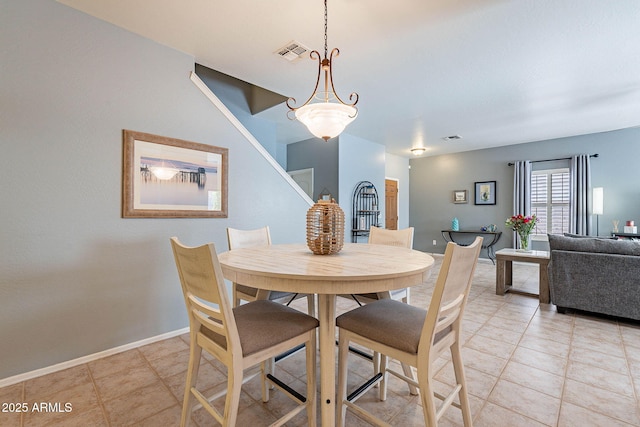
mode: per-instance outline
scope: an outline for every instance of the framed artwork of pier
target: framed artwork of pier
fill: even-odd
[[[123,166],[122,217],[127,218],[227,218],[228,149],[194,142],[128,130],[123,130]]]

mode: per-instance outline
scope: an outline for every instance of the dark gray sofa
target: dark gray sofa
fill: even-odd
[[[549,235],[550,261],[548,268],[551,303],[556,305],[559,312],[564,312],[569,308],[631,319],[640,320],[640,242],[597,238],[571,237],[556,235]]]

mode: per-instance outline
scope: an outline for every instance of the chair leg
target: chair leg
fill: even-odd
[[[228,370],[227,387],[227,392],[225,405],[223,426],[236,426],[238,414],[241,389],[243,377],[243,372],[240,366],[234,366],[234,368]]]
[[[349,344],[349,340],[344,332],[340,331],[339,334],[338,361],[338,387],[337,391],[336,422],[336,427],[344,427],[345,423],[347,407],[343,403],[347,396],[347,384],[348,364]]]
[[[307,294],[307,296],[308,314],[313,317],[316,317],[316,301],[315,294]]]
[[[404,375],[411,379],[415,380],[414,372],[413,371],[410,365],[408,365],[403,363],[401,364],[403,371]],[[409,387],[410,393],[412,395],[418,395],[418,389],[414,386],[412,385],[407,383]]]
[[[190,423],[192,410],[195,402],[194,396],[192,394],[191,389],[196,385],[202,350],[196,343],[196,339],[195,334],[191,334],[191,345],[189,361],[183,401],[183,406],[181,420],[181,427],[188,427]]]
[[[420,388],[420,392],[425,422],[425,426],[437,426],[437,411],[434,399],[434,392],[431,385],[431,381],[432,372],[420,372],[420,369],[418,373]],[[429,369],[424,371],[430,371]]]
[[[316,391],[317,387],[316,382],[316,336],[315,331],[312,331],[310,340],[306,344],[306,359],[307,381],[307,407],[308,427],[316,427]]]
[[[270,366],[273,359],[270,358],[264,361],[260,364],[261,374],[260,378],[261,380],[261,386],[262,402],[266,403],[269,401],[270,395],[269,388],[270,390],[269,383],[266,379],[267,374],[270,374]]]
[[[388,358],[386,355],[378,353],[379,357],[379,372],[382,373],[382,378],[379,384],[379,399],[382,401],[386,401],[387,395],[387,384],[388,374],[387,372]]]
[[[467,389],[463,363],[461,355],[461,351],[459,341],[458,341],[451,346],[451,351],[456,383],[461,385],[461,388],[459,392],[459,397],[463,419],[464,427],[472,427],[472,420],[470,406]]]

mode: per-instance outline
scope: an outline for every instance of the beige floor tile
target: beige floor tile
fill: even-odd
[[[500,375],[508,360],[490,354],[479,351],[469,347],[464,347],[462,350],[462,354],[463,362],[465,367],[472,368],[496,377]]]
[[[562,400],[590,410],[637,426],[640,425],[640,416],[638,412],[638,402],[634,399],[580,382],[570,379],[566,379],[565,386]]]
[[[480,329],[477,332],[478,335],[486,338],[490,338],[506,342],[510,344],[517,344],[522,338],[523,334],[519,332],[513,331],[508,328],[508,324],[505,324],[504,327],[498,327],[491,325],[485,325]]]
[[[135,424],[139,427],[164,427],[179,426],[181,419],[182,405],[175,405],[149,417]]]
[[[480,336],[476,335],[465,344],[465,347],[471,348],[503,359],[508,359],[516,348],[514,344],[509,343],[495,339]]]
[[[66,427],[84,427],[88,426],[95,427],[106,427],[109,425],[106,420],[103,412],[101,408],[97,407],[94,409],[80,413],[76,413],[72,412],[56,418],[50,418],[32,419],[24,423],[25,427],[29,426]]]
[[[88,363],[88,366],[94,379],[96,379],[135,367],[146,366],[147,363],[140,352],[136,349],[134,349],[93,361]]]
[[[165,387],[158,379],[157,381],[146,386],[138,389],[128,394],[120,396],[112,400],[104,402],[104,406],[111,425],[127,425],[137,423],[170,407],[179,403],[175,397]]]
[[[506,367],[500,378],[538,391],[559,399],[562,395],[562,390],[564,381],[564,377],[552,374],[546,371],[516,362],[510,361]]]
[[[594,351],[586,351],[583,348],[573,347],[569,355],[569,360],[582,363],[611,371],[617,373],[625,373],[628,371],[627,360],[621,357],[617,357],[610,355]]]
[[[474,427],[497,427],[502,426],[507,427],[542,427],[546,425],[535,420],[501,406],[488,402],[481,411],[478,417],[474,420]]]
[[[153,383],[157,382],[158,378],[155,372],[145,363],[144,365],[133,365],[122,370],[102,377],[94,380],[99,394],[104,402],[129,393],[135,390]]]
[[[516,362],[543,370],[558,376],[564,377],[566,371],[567,359],[523,347],[517,347],[510,361]]]
[[[560,405],[560,399],[548,395],[520,385],[501,379],[500,379],[491,393],[488,400],[492,403],[498,405],[547,425],[555,425],[558,417]]]
[[[634,392],[630,377],[627,373],[626,369],[621,373],[617,373],[594,366],[575,361],[570,361],[568,366],[567,377],[580,382],[611,391],[616,393],[625,395],[634,399]]]
[[[87,365],[80,365],[78,366],[60,371],[47,375],[29,380],[25,382],[25,399],[28,401],[34,401],[40,398],[52,395],[56,393],[79,385],[92,384],[91,379]]]
[[[631,425],[604,415],[597,413],[585,408],[567,402],[563,402],[561,407],[558,427],[630,427]]]
[[[29,401],[31,405],[37,404],[40,410],[32,410],[25,415],[24,420],[24,426],[47,425],[51,424],[62,425],[68,420],[77,418],[81,420],[86,418],[79,415],[98,409],[99,418],[103,419],[103,414],[99,404],[98,396],[92,383],[88,383],[72,387],[46,396],[38,399]]]
[[[178,336],[165,340],[143,346],[138,349],[147,360],[151,361],[189,348],[189,346],[183,339]]]
[[[558,357],[563,358],[567,358],[570,350],[570,346],[569,343],[561,343],[554,341],[551,343],[545,340],[542,340],[534,336],[524,336],[522,340],[520,341],[519,346]]]

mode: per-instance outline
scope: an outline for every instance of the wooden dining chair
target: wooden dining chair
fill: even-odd
[[[387,381],[389,373],[419,388],[426,426],[434,427],[445,411],[451,405],[461,408],[464,427],[470,427],[472,423],[470,408],[461,352],[461,329],[462,319],[483,239],[478,236],[471,245],[464,247],[448,242],[428,311],[390,299],[380,300],[356,309],[339,316],[336,321],[339,328],[339,351],[337,417],[339,427],[344,426],[347,407],[369,422],[378,425],[388,425],[355,403],[359,397],[379,383],[379,400],[386,401]],[[381,354],[380,372],[363,385],[347,396],[347,380],[349,347],[350,343],[356,343]],[[450,394],[446,397],[434,392],[434,361],[448,349],[451,353],[456,383]],[[389,368],[388,357],[417,368],[417,381]],[[442,405],[437,408],[435,398],[442,400]],[[457,394],[460,403],[453,402]]]
[[[371,225],[368,243],[381,245],[403,247],[411,249],[413,245],[414,228],[410,227],[398,230],[390,230],[377,227]],[[410,288],[403,288],[384,292],[346,295],[339,295],[342,297],[350,297],[356,301],[359,306],[373,302],[382,299],[392,299],[401,301],[404,303],[410,303]],[[373,368],[374,374],[380,371],[380,359],[378,353],[369,354],[353,347],[350,349],[352,353],[366,360],[370,360],[373,364]],[[402,365],[405,374],[413,379],[413,374],[409,365]],[[418,389],[409,383],[409,389],[412,395],[418,395]]]
[[[307,304],[308,314],[315,317],[315,294],[300,294],[288,292],[274,291],[259,289],[233,282],[232,285],[232,300],[235,307],[239,306],[242,301],[268,300],[288,305],[296,299],[301,298],[307,298]],[[230,250],[256,246],[271,245],[270,228],[266,226],[258,229],[246,230],[227,228],[228,246]]]
[[[185,247],[173,236],[171,243],[188,313],[190,326],[190,353],[183,404],[181,423],[182,427],[189,425],[196,399],[222,426],[236,426],[242,384],[257,375],[261,375],[263,402],[269,401],[270,386],[276,387],[299,404],[271,425],[281,426],[306,409],[309,426],[316,426],[316,331],[318,320],[299,311],[268,300],[253,301],[235,308],[231,308],[221,268],[213,244],[196,247]],[[266,362],[282,352],[303,344],[306,350],[307,397],[303,396],[267,372]],[[196,384],[203,349],[227,367],[227,389],[206,397],[196,388]],[[218,411],[211,402],[226,394],[223,413]],[[259,364],[261,368],[257,373],[245,376],[243,371]]]
[[[410,227],[398,230],[390,230],[377,227],[371,225],[368,244],[377,244],[382,245],[403,247],[411,249],[413,246],[414,228]],[[390,298],[401,301],[406,303],[410,303],[410,288],[404,288],[395,290],[377,293],[356,294],[351,296],[360,305],[366,304],[384,298]]]

